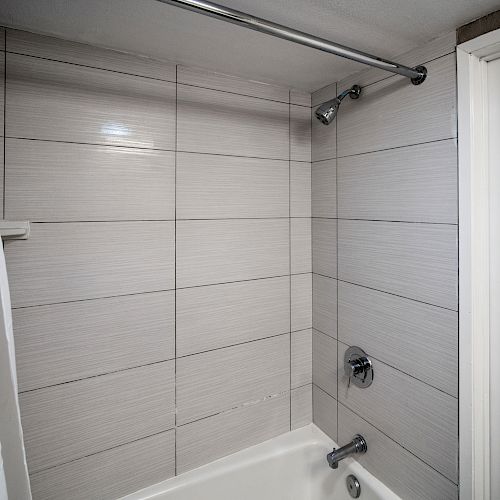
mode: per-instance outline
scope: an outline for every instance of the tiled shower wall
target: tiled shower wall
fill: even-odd
[[[5,248],[11,288],[21,408],[29,470],[35,499],[114,498],[311,422],[312,367],[311,166],[310,95],[17,31],[1,31],[2,100],[5,181],[3,205],[5,218],[31,220],[30,240],[6,242]]]
[[[357,432],[367,437],[368,453],[359,459],[363,465],[404,499],[456,500],[458,477],[458,362],[457,157],[455,36],[454,32],[397,59],[406,65],[426,64],[429,77],[421,86],[412,86],[407,79],[371,69],[313,93],[313,107],[356,83],[364,87],[358,100],[344,99],[336,121],[326,128],[314,119],[312,127],[313,342],[313,416],[315,423],[341,444],[348,443]],[[343,368],[344,353],[351,344],[362,347],[373,360],[375,382],[368,388],[348,387]]]

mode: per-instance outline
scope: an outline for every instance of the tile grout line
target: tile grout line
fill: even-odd
[[[336,250],[336,276],[335,280],[336,294],[336,336],[335,340],[337,363],[338,365],[338,348],[339,326],[339,309],[338,305],[339,301],[338,293],[339,289],[338,285],[339,267],[339,225],[338,220],[335,222],[336,240],[335,244]],[[335,127],[335,197],[335,214],[338,219],[338,181],[337,177],[338,155],[338,132],[340,124],[339,115],[337,117]],[[338,403],[339,381],[339,377],[337,376],[336,384],[337,412],[337,442],[339,435],[339,410]],[[337,83],[336,94],[338,90],[338,85]]]
[[[3,219],[5,219],[6,203],[6,137],[6,113],[7,101],[6,97],[7,87],[7,50],[6,52],[7,44],[7,32],[5,29],[3,34],[4,42],[4,72],[3,83],[4,87],[3,92],[3,122],[4,120],[3,129],[3,198],[2,203]]]
[[[174,148],[170,149],[166,148],[150,148],[138,146],[127,146],[115,144],[110,144],[94,142],[88,142],[64,140],[49,139],[29,137],[11,136],[6,136],[6,139],[20,141],[46,142],[48,143],[65,144],[102,147],[107,148],[113,148],[127,150],[152,151],[171,153],[177,153],[197,155],[202,155],[219,156],[231,158],[241,158],[259,160],[263,160],[275,162],[288,162],[289,158],[277,157],[254,156],[230,154],[228,153],[219,153],[204,151],[194,151],[178,149]],[[294,162],[301,163],[309,163],[308,161],[300,160],[293,160]]]
[[[288,110],[288,144],[289,166],[288,200],[289,201],[288,205],[289,239],[289,327],[290,331],[289,338],[289,430],[292,431],[292,394],[291,390],[292,380],[292,299],[292,240],[291,207],[292,201],[291,199],[292,191],[291,187],[292,183],[292,176],[291,167],[292,163],[291,158],[291,104],[289,104]],[[291,99],[291,94],[289,90],[289,103]]]
[[[178,130],[177,131],[178,120],[178,65],[175,65],[175,132],[174,147],[175,145],[174,160],[174,476],[177,476],[177,158]]]

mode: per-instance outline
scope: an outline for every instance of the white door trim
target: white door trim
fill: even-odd
[[[490,423],[489,400],[490,362],[489,352],[490,332],[489,324],[490,312],[489,283],[490,278],[489,259],[489,165],[488,144],[487,61],[500,56],[500,29],[457,46],[458,123],[459,165],[459,260],[460,264],[459,281],[459,382],[460,446],[459,450],[460,468],[460,500],[490,500]]]

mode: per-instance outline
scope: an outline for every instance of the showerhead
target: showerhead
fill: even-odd
[[[361,92],[361,86],[355,85],[347,90],[343,92],[333,99],[322,104],[316,109],[315,114],[316,118],[320,121],[325,125],[329,125],[335,118],[338,112],[339,107],[343,99],[348,95],[353,99],[357,99]]]

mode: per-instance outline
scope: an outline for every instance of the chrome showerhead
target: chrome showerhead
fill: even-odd
[[[329,125],[335,118],[338,112],[339,107],[343,99],[348,95],[353,99],[357,99],[361,92],[361,86],[355,85],[347,90],[343,92],[333,99],[322,104],[316,109],[315,114],[316,118],[320,121],[325,125]]]

